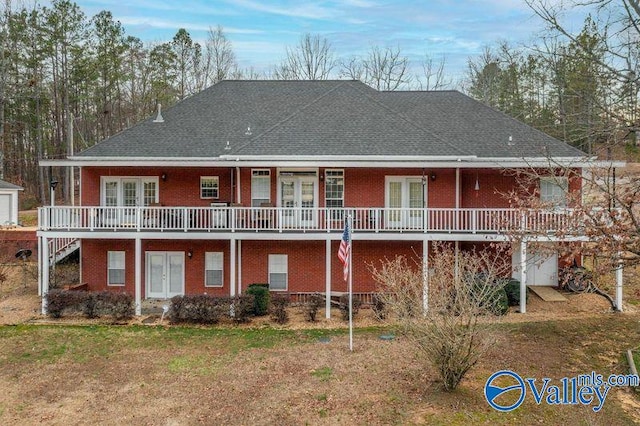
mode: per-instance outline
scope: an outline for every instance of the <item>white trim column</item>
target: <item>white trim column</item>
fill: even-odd
[[[38,296],[42,296],[42,269],[43,268],[39,267],[43,265],[42,256],[42,243],[43,237],[39,237],[37,238],[38,248],[37,246],[38,254],[38,272],[37,270],[38,276]]]
[[[429,244],[428,240],[424,238],[423,243],[423,247],[422,272],[423,278],[422,276],[423,282],[423,310],[425,314],[428,311],[429,295],[428,271],[429,265],[428,259],[429,249],[428,251]]]
[[[41,258],[42,262],[40,266],[41,272],[41,282],[40,284],[41,288],[42,304],[41,311],[43,315],[47,315],[47,302],[46,298],[49,290],[49,258],[47,238],[43,236],[41,244],[42,253]]]
[[[331,240],[327,239],[325,243],[325,259],[326,263],[325,268],[325,316],[328,320],[331,316],[331,265],[332,261],[331,256]]]
[[[136,239],[135,237],[134,264],[134,295],[135,311],[135,315],[139,316],[141,315],[142,283],[142,259],[141,240],[138,236]]]
[[[230,274],[230,297],[234,297],[236,294],[236,241],[233,237],[230,241],[230,270],[229,268]]]
[[[237,243],[237,294],[240,295],[242,294],[242,240],[238,240]]]
[[[527,289],[526,285],[527,279],[527,244],[525,240],[522,240],[520,244],[520,269],[521,273],[520,286],[520,313],[526,313],[526,303]]]

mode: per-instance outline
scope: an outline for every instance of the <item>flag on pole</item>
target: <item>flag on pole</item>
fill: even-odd
[[[344,280],[348,282],[349,274],[349,265],[350,249],[351,247],[349,222],[345,220],[345,226],[338,252],[338,259],[342,262],[343,266],[343,270]]]

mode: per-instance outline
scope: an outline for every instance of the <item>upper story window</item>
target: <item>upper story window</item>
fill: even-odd
[[[219,196],[219,176],[202,176],[200,179],[200,198],[205,199],[217,199]]]
[[[568,179],[567,177],[544,177],[540,178],[540,202],[551,204],[557,207],[567,207]]]
[[[252,170],[251,189],[251,207],[259,207],[265,203],[270,203],[271,199],[270,192],[270,170],[266,169],[258,169]]]
[[[333,207],[340,208],[344,207],[344,170],[325,170],[325,206],[330,208]]]
[[[106,206],[125,206],[129,207],[140,206],[146,206],[158,202],[158,177],[137,177],[102,177],[101,205]]]

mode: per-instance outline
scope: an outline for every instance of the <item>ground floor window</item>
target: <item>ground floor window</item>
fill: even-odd
[[[288,256],[280,254],[270,254],[268,262],[269,272],[269,290],[287,290],[288,280]]]
[[[205,252],[205,287],[223,287],[223,252]]]
[[[121,286],[125,284],[125,251],[109,251],[108,254],[107,280],[107,284],[111,286]]]

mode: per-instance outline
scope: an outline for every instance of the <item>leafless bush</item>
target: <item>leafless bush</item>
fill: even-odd
[[[497,317],[492,316],[496,313],[497,300],[502,298],[504,280],[500,280],[509,270],[509,259],[498,247],[479,251],[460,251],[457,255],[451,246],[441,244],[434,247],[429,258],[428,274],[423,278],[423,268],[421,262],[412,262],[401,256],[383,262],[379,268],[373,266],[372,271],[375,279],[379,285],[380,295],[388,314],[386,319],[398,327],[400,332],[408,337],[425,359],[437,369],[445,390],[452,391],[457,387],[466,374],[481,358],[495,341]],[[428,294],[428,302],[422,297]]]

